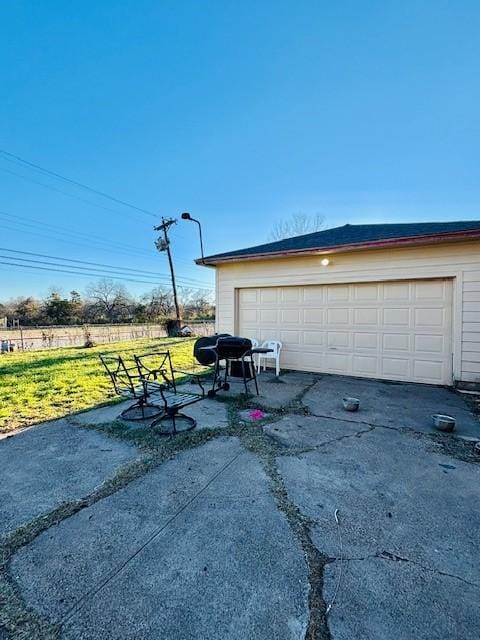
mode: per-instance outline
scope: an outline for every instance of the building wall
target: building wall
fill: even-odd
[[[455,381],[480,383],[480,241],[470,241],[417,247],[334,253],[328,256],[331,262],[328,267],[322,267],[321,260],[325,255],[297,257],[227,263],[217,266],[216,273],[217,277],[216,288],[217,293],[216,330],[220,332],[236,333],[238,326],[236,303],[238,289],[248,287],[276,286],[404,280],[424,278],[453,278],[454,291],[453,314],[453,367]]]

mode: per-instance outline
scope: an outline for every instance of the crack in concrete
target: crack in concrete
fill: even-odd
[[[265,436],[273,441],[277,446],[281,447],[276,453],[277,456],[282,457],[294,457],[303,454],[317,451],[330,444],[354,437],[361,437],[365,434],[369,433],[377,427],[373,427],[362,430],[326,441],[317,445],[302,447],[289,446],[288,444],[279,442],[271,433],[265,433]]]
[[[113,569],[98,583],[78,599],[62,617],[58,624],[56,635],[59,636],[63,627],[82,607],[84,603],[96,595],[116,577],[120,574],[127,565],[131,562],[154,540],[210,486],[234,461],[238,459],[241,453],[238,453],[230,460],[205,483],[200,490],[183,504],[179,508],[163,525],[154,531],[144,543],[143,543],[120,564]]]
[[[297,506],[289,498],[284,482],[273,457],[263,460],[265,469],[272,483],[272,491],[277,503],[277,507],[285,516],[294,534],[301,546],[305,556],[308,571],[309,591],[309,618],[305,636],[305,640],[331,640],[331,636],[327,621],[326,603],[323,597],[323,579],[324,569],[329,560],[313,543],[311,530],[313,525],[313,521],[305,517]]]
[[[427,566],[417,561],[386,550],[382,550],[374,553],[363,556],[345,557],[340,558],[334,557],[329,558],[330,562],[338,562],[336,561],[348,562],[363,561],[371,559],[378,559],[395,562],[413,564],[426,571],[434,573],[438,575],[455,579],[475,588],[480,589],[480,584],[471,582],[460,576],[444,571],[440,569]]]
[[[263,462],[267,453],[272,457],[280,453],[280,448],[269,442],[257,424],[239,426],[239,410],[245,408],[245,399],[236,399],[221,398],[228,406],[227,413],[230,427],[185,433],[169,439],[160,438],[151,431],[136,430],[117,422],[94,425],[77,424],[74,417],[70,422],[78,428],[95,430],[113,438],[129,441],[145,451],[146,455],[142,458],[126,465],[92,492],[83,498],[65,503],[48,513],[35,519],[16,530],[0,542],[0,625],[0,629],[5,629],[12,640],[31,638],[50,640],[58,637],[58,626],[48,621],[38,612],[26,606],[13,577],[9,571],[9,563],[14,554],[22,547],[27,545],[44,532],[80,511],[111,495],[183,451],[195,448],[220,437],[238,437],[245,445],[245,439],[250,440],[248,448]],[[309,567],[317,567],[317,571],[311,570],[311,584],[320,579],[315,574],[321,575],[323,571],[318,571],[321,562],[313,561],[317,552],[313,546],[308,548]],[[330,635],[308,635],[307,640],[329,640]],[[312,596],[312,607],[322,611],[322,607],[316,606],[316,596]]]
[[[397,432],[397,433],[424,440],[429,443],[434,443],[440,445],[443,450],[443,454],[454,459],[473,464],[480,464],[480,456],[474,453],[472,444],[454,435],[449,435],[438,433],[427,433],[413,429],[409,427],[396,427],[389,425],[371,423],[366,421],[356,420],[320,414],[310,413],[310,415],[315,417],[354,424],[360,424],[371,427],[374,429],[385,429]]]
[[[304,640],[332,640],[327,619],[327,606],[323,597],[323,578],[325,566],[332,561],[316,547],[312,540],[312,528],[315,522],[303,515],[298,506],[290,499],[282,477],[277,467],[275,459],[278,454],[277,448],[263,432],[257,433],[253,442],[249,434],[244,434],[240,439],[245,447],[256,454],[262,463],[271,483],[271,490],[279,511],[283,513],[295,537],[298,541],[303,551],[308,571],[309,593],[308,600],[309,616],[308,623]]]
[[[158,449],[151,448],[141,439],[137,441],[136,436],[123,426],[116,423],[91,426],[83,425],[79,428],[92,428],[112,437],[133,442],[146,451],[145,456],[122,467],[113,476],[97,487],[94,491],[80,499],[64,503],[50,512],[41,516],[18,528],[5,538],[0,540],[0,629],[5,629],[10,640],[22,640],[28,638],[47,640],[58,637],[56,625],[46,620],[41,614],[26,606],[14,579],[9,570],[10,560],[19,549],[29,544],[42,533],[78,512],[115,493],[136,479],[145,475],[150,471],[173,457],[182,451],[199,446],[220,436],[237,435],[224,429],[215,429],[183,434],[172,439],[157,439]],[[148,434],[147,442],[151,442],[151,434]]]
[[[315,417],[327,419],[335,421],[346,422],[351,424],[360,425],[364,425],[375,428],[382,428],[389,429],[397,431],[401,433],[406,432],[406,433],[410,432],[423,434],[422,432],[418,432],[414,430],[407,427],[403,428],[395,427],[381,424],[371,423],[366,421],[360,420],[356,420],[346,417],[341,417],[341,418],[329,415],[321,414],[310,412],[310,415]]]
[[[47,640],[58,637],[58,627],[46,620],[38,613],[26,607],[13,578],[8,571],[9,560],[18,549],[28,544],[44,531],[81,510],[121,489],[135,479],[142,476],[183,450],[194,448],[219,437],[238,437],[244,446],[255,454],[261,462],[271,482],[271,491],[276,501],[277,507],[285,516],[305,555],[309,578],[309,618],[305,640],[331,640],[325,601],[323,597],[324,570],[328,564],[337,560],[324,554],[313,544],[311,531],[315,522],[305,516],[289,497],[282,477],[275,463],[276,456],[288,456],[317,450],[330,444],[354,437],[359,437],[378,428],[390,429],[401,433],[438,442],[437,434],[430,435],[407,428],[400,428],[343,418],[313,414],[301,403],[305,395],[318,382],[317,378],[286,407],[281,409],[272,409],[272,418],[261,424],[278,421],[278,415],[304,412],[317,417],[363,425],[368,428],[327,441],[315,447],[287,448],[278,444],[257,425],[239,425],[239,411],[249,406],[249,399],[221,398],[228,406],[229,428],[213,429],[178,436],[172,441],[159,440],[153,432],[141,433],[116,423],[100,425],[79,425],[72,421],[77,427],[94,429],[113,437],[131,442],[144,449],[148,455],[141,459],[127,465],[88,496],[66,504],[18,529],[0,543],[0,628],[4,628],[13,640],[32,638]],[[364,558],[342,558],[347,561],[367,559],[371,557],[400,562],[411,562],[426,570],[459,580],[476,588],[480,587],[460,577],[424,566],[414,561],[394,554],[389,557],[378,553]],[[439,441],[448,456],[460,457],[447,450],[444,441]]]
[[[248,408],[259,404],[267,411],[272,414],[272,417],[286,415],[286,414],[301,415],[310,415],[309,408],[303,404],[303,399],[307,392],[318,382],[320,378],[316,378],[286,404],[280,407],[272,407],[262,400],[259,401],[256,396],[244,398],[245,408]],[[270,418],[269,421],[273,421]]]

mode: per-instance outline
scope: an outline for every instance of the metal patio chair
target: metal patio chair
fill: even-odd
[[[131,421],[138,420],[143,420],[156,417],[163,412],[163,408],[152,402],[149,402],[149,396],[147,387],[139,374],[138,368],[135,361],[129,366],[121,356],[108,356],[98,355],[111,380],[115,391],[119,396],[136,401],[119,414],[122,419]]]
[[[185,407],[193,404],[205,398],[205,391],[201,381],[201,376],[173,368],[169,350],[164,352],[153,352],[134,356],[139,376],[146,388],[149,396],[153,396],[161,408],[162,414],[153,420],[150,427],[160,427],[158,432],[162,434],[174,434],[195,428],[196,420],[192,417],[179,412]],[[176,373],[194,378],[199,387],[199,393],[185,392],[178,389],[175,379]]]

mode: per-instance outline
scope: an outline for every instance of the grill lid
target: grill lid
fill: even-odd
[[[239,358],[241,357],[252,348],[252,343],[250,339],[241,337],[230,336],[228,337],[222,337],[218,339],[216,347],[218,355],[221,359],[235,358]]]
[[[214,334],[216,335],[198,338],[194,345],[193,354],[197,361],[204,366],[208,366],[216,362],[216,355],[215,351],[208,349],[203,349],[203,347],[215,347],[219,338],[226,337],[230,337],[230,334]]]

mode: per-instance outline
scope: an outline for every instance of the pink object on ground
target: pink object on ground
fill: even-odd
[[[258,409],[251,411],[249,415],[252,420],[255,421],[263,419],[265,415],[264,412]]]

